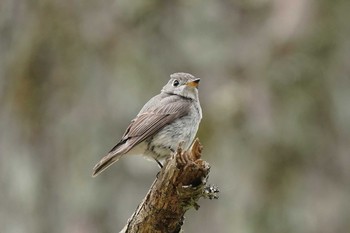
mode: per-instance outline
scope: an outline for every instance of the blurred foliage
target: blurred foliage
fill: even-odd
[[[159,92],[171,73],[179,71],[189,72],[202,79],[200,95],[204,116],[198,135],[204,145],[204,158],[212,165],[210,181],[221,188],[221,198],[217,201],[202,201],[200,212],[191,211],[187,216],[184,228],[186,232],[289,232],[312,233],[347,232],[350,227],[350,84],[350,30],[349,1],[306,0],[134,1],[70,1],[47,0],[31,1],[3,0],[0,5],[0,233],[73,232],[85,233],[104,232],[118,232],[146,193],[158,170],[156,164],[139,158],[125,158],[94,180],[90,176],[92,167],[119,139],[128,123],[148,99]]]

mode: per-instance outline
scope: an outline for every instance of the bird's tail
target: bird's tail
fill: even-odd
[[[106,169],[121,158],[122,154],[117,154],[110,152],[112,153],[110,153],[102,158],[94,167],[92,176],[95,177]]]

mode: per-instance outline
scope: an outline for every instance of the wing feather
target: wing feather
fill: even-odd
[[[154,135],[160,130],[167,125],[171,123],[176,119],[180,118],[188,114],[190,107],[190,102],[180,97],[174,96],[178,98],[172,98],[166,99],[155,107],[147,110],[147,111],[139,114],[131,123],[123,136],[122,140],[128,139],[128,142],[130,139],[130,147],[132,147],[143,141],[149,137]]]
[[[159,132],[162,128],[171,123],[175,120],[188,114],[189,113],[191,101],[176,95],[169,95],[163,98],[160,97],[165,94],[161,93],[160,95],[156,96],[149,101],[136,117],[131,122],[124,134],[120,142],[114,147],[111,150],[107,155],[103,157],[99,163],[95,165],[93,175],[96,176],[119,159],[120,156],[130,151],[133,147]]]

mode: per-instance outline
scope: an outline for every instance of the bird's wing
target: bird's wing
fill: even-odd
[[[142,110],[135,119],[133,119],[124,134],[120,142],[110,150],[110,152],[94,167],[94,171],[93,176],[95,176],[104,170],[120,158],[120,156],[128,152],[135,146],[158,132],[164,127],[169,124],[173,122],[174,120],[187,115],[190,109],[190,102],[183,98],[175,95],[170,96],[160,100],[160,103],[152,105],[146,109]]]

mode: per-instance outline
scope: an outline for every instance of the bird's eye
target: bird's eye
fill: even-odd
[[[176,87],[179,85],[179,81],[175,79],[173,82],[173,86]]]

